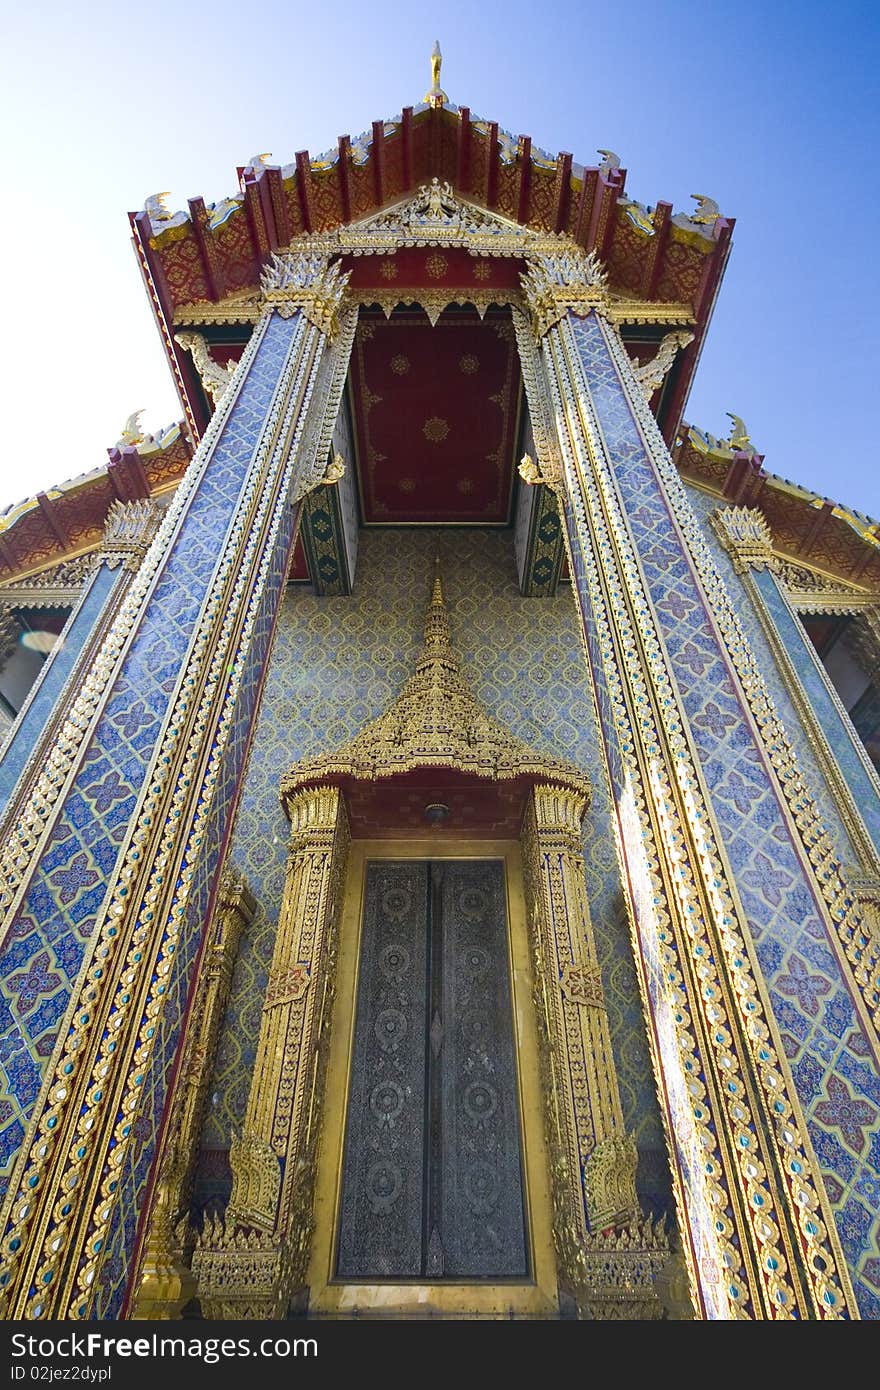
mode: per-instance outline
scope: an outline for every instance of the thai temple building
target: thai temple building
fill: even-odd
[[[858,1319],[880,1314],[880,525],[771,472],[738,415],[723,439],[687,419],[687,400],[729,254],[734,222],[707,196],[687,210],[636,201],[613,151],[585,166],[454,104],[442,90],[438,48],[424,100],[319,156],[249,160],[228,198],[175,211],[158,195],[130,220],[148,301],[180,395],[181,421],[152,437],[132,414],[105,464],[8,509],[0,518],[0,890],[3,912],[0,976],[0,1298],[5,1319],[243,1318]]]

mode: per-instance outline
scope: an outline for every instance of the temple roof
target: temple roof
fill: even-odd
[[[405,108],[395,119],[374,121],[369,131],[358,137],[340,136],[335,148],[315,157],[301,150],[289,165],[272,164],[270,155],[257,155],[237,170],[238,190],[213,205],[196,196],[185,211],[171,211],[162,193],[148,198],[143,211],[130,214],[136,249],[191,428],[197,436],[205,426],[198,384],[188,355],[174,341],[174,326],[187,326],[206,305],[223,305],[258,289],[261,271],[271,255],[299,237],[328,232],[393,206],[436,177],[472,203],[544,234],[566,234],[587,251],[595,251],[607,269],[611,294],[631,308],[632,323],[639,323],[639,306],[647,303],[671,306],[675,320],[693,325],[695,335],[677,372],[674,397],[665,403],[670,439],[680,419],[729,250],[733,219],[722,215],[713,199],[697,194],[693,211],[675,213],[670,203],[659,200],[651,207],[628,196],[625,170],[614,152],[601,149],[601,161],[587,167],[576,163],[570,153],[547,154],[526,135],[512,137],[495,121],[482,119],[444,97]]]
[[[90,551],[100,545],[109,510],[115,501],[126,502],[158,496],[177,487],[195,450],[183,423],[171,425],[154,437],[138,431],[135,412],[117,444],[107,450],[108,462],[76,477],[53,486],[0,511],[0,578],[19,577]]]
[[[759,508],[767,519],[776,553],[872,592],[880,592],[880,523],[867,515],[841,505],[764,468],[764,457],[756,452],[737,417],[732,417],[736,423],[730,440],[719,439],[691,425],[683,424],[671,454],[682,478],[735,505]]]

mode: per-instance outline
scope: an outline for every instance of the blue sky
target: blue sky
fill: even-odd
[[[733,250],[686,417],[717,436],[726,432],[728,409],[743,417],[770,470],[880,518],[880,469],[874,413],[880,378],[875,332],[878,303],[880,6],[847,0],[835,5],[716,0],[632,0],[625,6],[564,3],[355,6],[334,0],[307,8],[295,3],[156,0],[147,8],[94,2],[80,9],[47,0],[40,7],[6,9],[0,107],[7,198],[0,226],[0,275],[6,315],[0,507],[102,463],[132,409],[145,407],[144,425],[155,430],[181,415],[129,242],[126,214],[158,190],[170,190],[175,209],[199,193],[210,202],[236,190],[236,166],[267,150],[282,164],[304,147],[315,154],[420,100],[429,83],[429,52],[436,36],[444,52],[442,83],[452,100],[553,152],[569,149],[579,163],[593,163],[598,146],[620,153],[631,195],[650,205],[662,198],[688,210],[691,192],[708,194],[737,219]]]

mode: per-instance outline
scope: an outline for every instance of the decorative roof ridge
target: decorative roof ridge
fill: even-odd
[[[339,748],[299,762],[283,774],[280,785],[282,802],[306,785],[341,780],[369,781],[424,769],[451,769],[492,781],[520,778],[563,785],[589,801],[590,787],[588,776],[572,765],[534,750],[493,719],[476,697],[460,669],[458,656],[452,643],[438,556],[425,618],[423,643],[412,674],[385,711]]]
[[[828,514],[848,525],[864,543],[876,550],[880,548],[880,521],[870,515],[816,492],[811,488],[764,468],[764,455],[757,452],[740,417],[728,412],[733,424],[729,438],[717,438],[707,431],[682,420],[679,437],[694,448],[696,452],[720,463],[730,463],[742,459],[751,465],[751,470],[765,485],[778,492],[786,494],[806,507],[817,510],[826,509]]]

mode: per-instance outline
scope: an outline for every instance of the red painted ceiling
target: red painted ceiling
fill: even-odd
[[[440,768],[365,782],[343,781],[351,833],[354,838],[370,838],[380,834],[390,838],[428,833],[479,838],[515,838],[519,836],[528,785],[520,779],[497,782],[466,775],[451,769]],[[425,814],[427,806],[439,804],[446,806],[448,814],[441,824],[432,826]]]
[[[495,257],[474,257],[466,250],[454,248],[402,248],[394,254],[382,256],[342,257],[343,270],[350,273],[350,287],[354,290],[374,287],[384,290],[441,287],[452,287],[485,291],[500,288],[507,292],[519,290],[521,273],[525,270],[525,261]]]
[[[363,517],[366,524],[400,524],[426,522],[506,524],[510,516],[520,377],[514,330],[508,310],[489,310],[482,322],[475,310],[445,310],[433,328],[423,310],[396,311],[388,321],[381,313],[361,315],[351,365],[352,398],[356,425]]]

